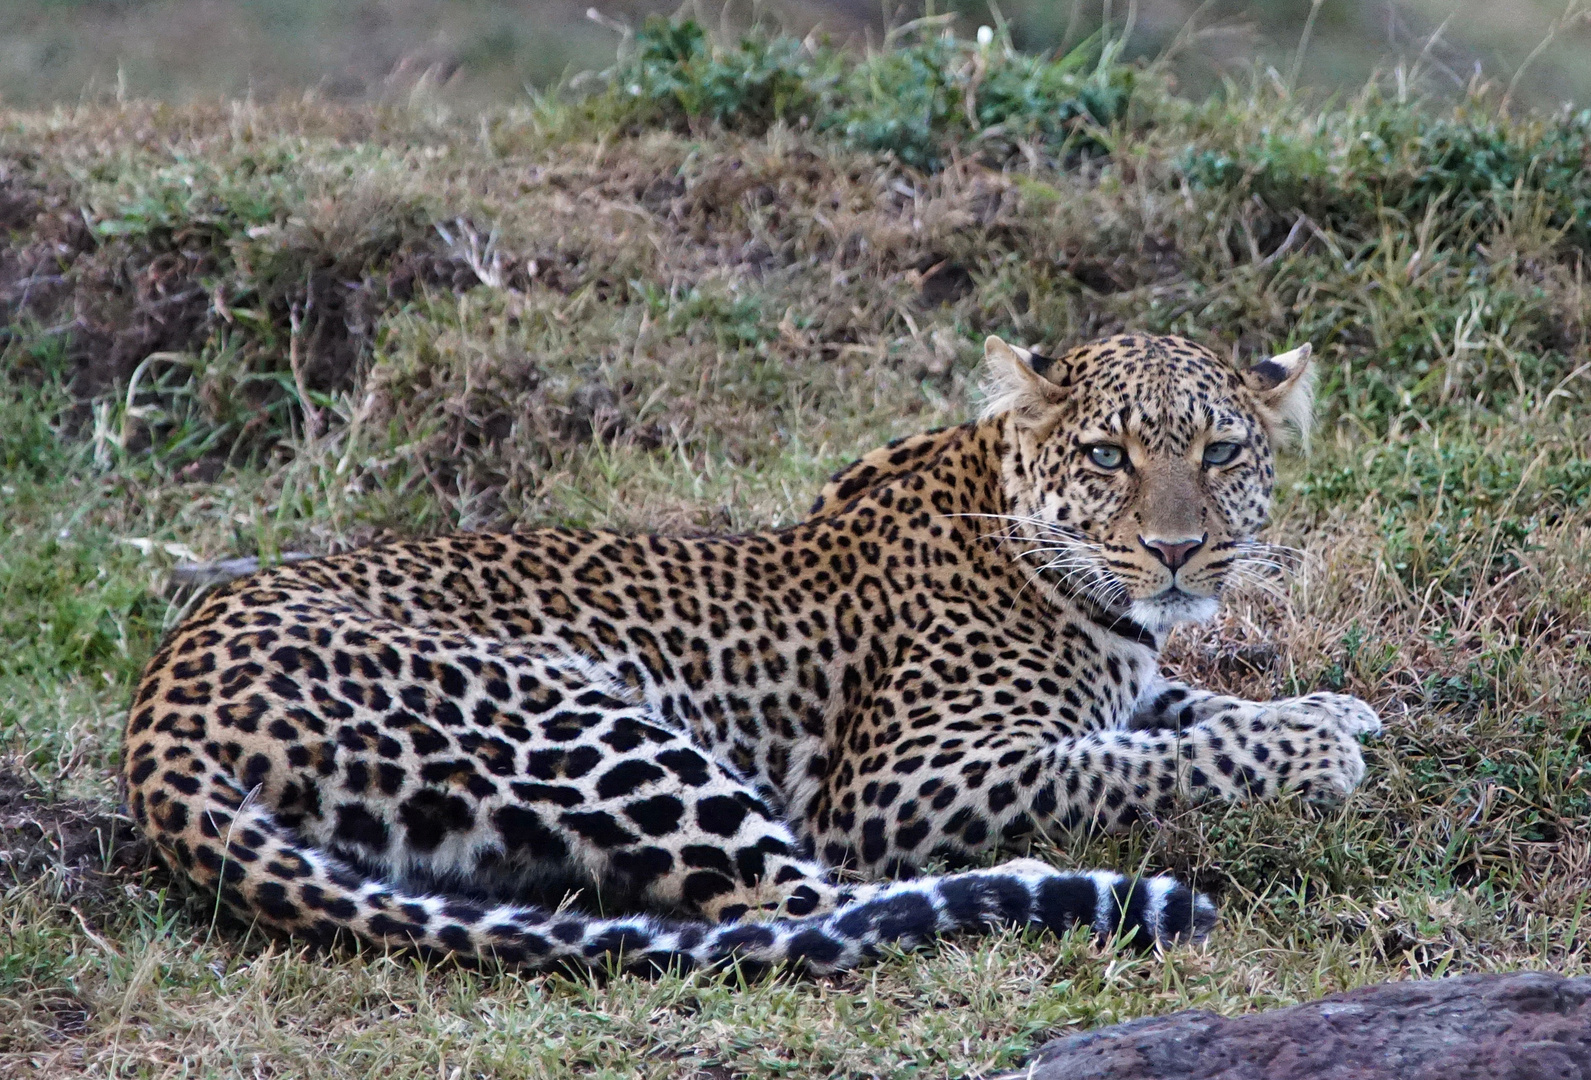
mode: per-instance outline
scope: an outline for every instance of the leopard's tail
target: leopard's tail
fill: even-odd
[[[718,924],[648,916],[601,917],[522,904],[495,904],[411,891],[372,876],[301,840],[232,780],[210,769],[200,777],[167,770],[146,803],[136,762],[129,774],[133,814],[171,866],[214,894],[241,918],[312,940],[329,941],[344,932],[382,947],[436,951],[470,961],[498,962],[532,968],[580,966],[659,970],[739,965],[755,970],[782,963],[820,973],[854,967],[888,944],[910,948],[940,933],[1032,924],[1061,932],[1083,923],[1103,936],[1130,936],[1140,943],[1203,936],[1216,919],[1212,902],[1169,877],[1132,878],[1110,873],[1063,873],[1027,859],[984,870],[853,888],[850,899],[828,915]]]

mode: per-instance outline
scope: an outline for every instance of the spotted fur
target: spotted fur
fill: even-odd
[[[655,968],[793,962],[821,972],[855,965],[885,942],[911,946],[939,933],[1008,924],[1129,933],[1144,941],[1203,935],[1215,920],[1211,903],[1170,878],[1065,872],[1029,859],[935,876],[911,876],[934,859],[965,868],[1045,830],[1085,825],[1111,829],[1198,797],[1344,796],[1364,773],[1355,736],[1378,722],[1362,701],[1327,695],[1256,705],[1166,682],[1155,664],[1162,633],[1177,620],[1206,613],[1267,515],[1279,427],[1307,395],[1307,350],[1243,374],[1179,338],[1120,337],[1051,360],[989,340],[991,410],[981,420],[881,447],[833,478],[803,522],[772,533],[689,539],[552,529],[399,543],[267,570],[211,595],[150,661],[129,714],[122,758],[131,813],[167,863],[249,920],[317,941],[348,933],[372,942],[541,967],[573,962]],[[1215,469],[1195,463],[1212,438],[1240,442],[1238,458]],[[598,916],[557,901],[572,887],[606,909],[647,913]],[[1123,450],[1122,468],[1103,470],[1092,459],[1102,439]],[[1164,545],[1197,529],[1197,550],[1169,559]]]

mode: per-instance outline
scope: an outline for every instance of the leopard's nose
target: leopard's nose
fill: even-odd
[[[1204,545],[1206,537],[1177,539],[1173,540],[1141,537],[1139,542],[1170,570],[1174,573],[1188,562],[1193,554]]]

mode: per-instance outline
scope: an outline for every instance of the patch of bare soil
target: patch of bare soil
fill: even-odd
[[[12,764],[0,761],[0,894],[35,885],[48,893],[62,919],[76,921],[82,932],[110,951],[97,924],[104,913],[125,905],[124,887],[144,879],[152,854],[147,842],[133,834],[131,822],[107,802],[87,799],[53,799],[32,777]],[[76,1053],[73,1044],[90,1029],[94,1009],[69,982],[48,979],[0,1001],[0,1079],[14,1075],[33,1075],[42,1061]]]
[[[0,764],[0,884],[27,884],[49,873],[59,877],[68,904],[81,899],[95,900],[108,895],[150,863],[149,844],[134,833],[131,821],[104,802],[82,799],[54,800],[27,774]]]
[[[171,413],[176,399],[193,396],[201,403],[205,425],[229,428],[214,456],[224,460],[238,441],[269,445],[283,430],[266,419],[286,394],[289,377],[311,392],[331,393],[351,387],[381,315],[425,287],[464,292],[480,283],[468,264],[441,246],[429,229],[397,216],[365,243],[345,248],[311,239],[295,243],[279,259],[296,271],[255,277],[238,263],[232,246],[243,225],[193,222],[132,235],[96,234],[80,204],[82,195],[59,177],[42,178],[36,160],[0,158],[0,346],[27,324],[46,328],[43,337],[62,341],[69,364],[68,385],[75,403],[67,418],[69,431],[86,426],[95,399],[123,396],[136,378],[135,405]],[[191,357],[223,342],[240,355],[235,367],[188,386]],[[267,325],[246,327],[233,314],[234,303],[258,309]],[[296,336],[303,352],[302,371],[289,371],[289,341]],[[141,449],[163,432],[139,429],[129,449]]]

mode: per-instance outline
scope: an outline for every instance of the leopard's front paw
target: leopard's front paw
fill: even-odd
[[[1315,697],[1329,697],[1361,707],[1349,712],[1334,715],[1285,707],[1278,709],[1265,742],[1272,755],[1277,787],[1281,793],[1300,795],[1315,801],[1337,802],[1343,799],[1355,789],[1363,779],[1366,769],[1358,735],[1380,730],[1380,719],[1374,711],[1357,699],[1334,695],[1311,695]]]
[[[1351,735],[1376,734],[1382,730],[1382,721],[1375,709],[1362,699],[1348,695],[1329,693],[1316,693],[1277,704],[1290,711],[1297,711],[1334,722]]]

